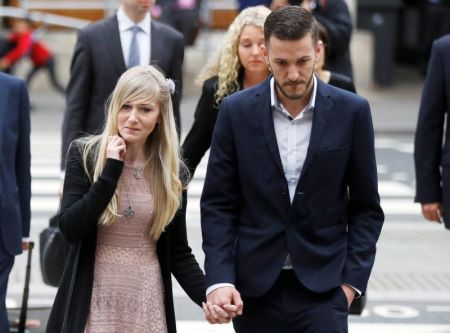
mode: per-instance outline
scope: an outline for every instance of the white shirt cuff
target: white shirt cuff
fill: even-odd
[[[355,298],[357,298],[361,297],[362,293],[361,291],[353,286],[346,283],[342,283],[345,285],[349,287],[355,291]]]
[[[234,287],[234,285],[229,283],[220,283],[212,285],[211,286],[207,288],[206,292],[206,296],[213,291],[220,288],[225,287]]]

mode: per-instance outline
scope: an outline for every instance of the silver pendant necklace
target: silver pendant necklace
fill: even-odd
[[[133,218],[131,217],[135,216],[135,212],[131,207],[131,205],[129,205],[129,206],[125,211],[125,216],[128,218]]]
[[[133,172],[133,175],[135,179],[141,179],[143,177],[144,173],[144,167],[134,167],[126,165],[125,166],[125,167]]]
[[[129,204],[127,209],[125,209],[124,214],[127,218],[131,218],[134,217],[136,212],[135,211],[131,206],[131,201],[128,194],[128,188],[126,184],[124,179],[122,179],[122,182],[125,188],[125,194],[127,198],[128,204]]]
[[[141,179],[143,175],[144,171],[144,168],[143,167],[139,167],[137,168],[132,168],[134,177],[136,179]]]

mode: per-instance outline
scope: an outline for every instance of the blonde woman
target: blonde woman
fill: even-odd
[[[219,105],[223,98],[239,90],[251,87],[267,79],[269,72],[269,67],[260,51],[260,46],[264,44],[263,24],[270,12],[269,8],[262,6],[245,8],[233,21],[228,30],[222,47],[207,66],[202,70],[197,81],[203,83],[202,94],[199,100],[194,116],[194,122],[182,146],[182,154],[192,176],[205,153],[211,145],[212,134],[219,110]]]
[[[180,179],[180,164],[177,137],[171,99],[171,86],[154,66],[139,66],[130,69],[121,76],[111,96],[105,128],[102,134],[81,139],[72,143],[67,158],[64,194],[59,215],[59,226],[63,235],[73,246],[52,310],[46,332],[69,333],[133,332],[176,333],[171,283],[171,272],[193,300],[200,305],[205,296],[204,276],[187,243],[185,226],[184,205],[181,196],[183,185]]]

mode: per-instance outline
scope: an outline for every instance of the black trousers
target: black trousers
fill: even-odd
[[[274,285],[266,294],[257,298],[243,297],[244,306],[243,315],[233,319],[233,325],[237,333],[348,333],[348,303],[344,292],[340,286],[326,293],[315,293],[305,288],[298,280],[292,270],[282,270],[282,272]]]

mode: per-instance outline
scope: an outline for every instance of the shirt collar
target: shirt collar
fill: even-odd
[[[148,35],[150,34],[150,30],[151,20],[150,12],[147,13],[143,19],[139,22],[137,24],[130,19],[126,14],[123,9],[121,5],[117,12],[117,16],[119,31],[122,32],[126,31],[132,28],[132,27],[136,25],[144,32]]]
[[[271,103],[272,108],[281,109],[283,109],[281,103],[280,103],[276,94],[274,77],[271,77],[270,81],[270,85]],[[305,112],[312,111],[314,110],[316,100],[317,86],[317,80],[315,75],[313,75],[313,87],[310,99],[308,105],[304,108]]]

